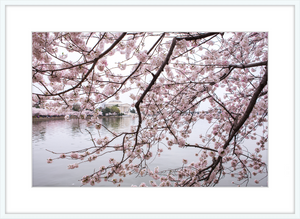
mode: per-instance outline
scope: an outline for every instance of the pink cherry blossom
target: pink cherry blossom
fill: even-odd
[[[102,180],[115,186],[124,185],[128,175],[154,178],[148,184],[152,186],[214,186],[228,176],[235,177],[238,186],[245,186],[253,174],[256,177],[265,174],[253,182],[261,182],[262,177],[267,176],[267,165],[265,152],[268,148],[268,34],[263,32],[124,32],[32,32],[32,81],[34,89],[32,95],[32,115],[34,120],[55,117],[65,118],[69,123],[75,118],[88,129],[81,128],[83,134],[91,140],[89,145],[83,145],[81,149],[71,149],[75,151],[47,151],[56,157],[47,159],[48,164],[56,159],[58,164],[63,157],[67,160],[80,159],[78,163],[68,165],[68,169],[74,169],[87,162],[95,163],[95,168],[81,179],[83,185],[87,184],[94,185]],[[129,96],[131,109],[135,110],[134,116],[135,124],[118,133],[101,119],[105,112],[103,106],[112,100],[122,100],[123,95]],[[176,149],[191,150],[196,159],[191,160],[183,155],[174,166],[166,170],[160,167],[152,169],[149,164],[168,155]],[[195,130],[195,123],[210,126],[205,130]],[[80,104],[79,111],[74,111],[74,104]],[[116,112],[110,112],[105,115],[116,116]],[[99,157],[103,163],[97,165]],[[247,144],[255,145],[252,150]],[[139,186],[148,186],[145,182]]]

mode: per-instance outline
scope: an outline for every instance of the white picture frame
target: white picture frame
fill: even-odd
[[[71,1],[66,0],[56,1],[0,1],[1,27],[1,62],[0,66],[1,74],[1,118],[1,135],[0,172],[1,197],[0,219],[17,218],[216,218],[300,218],[299,162],[300,158],[299,124],[300,100],[299,82],[300,36],[299,0],[289,1],[212,1],[190,0],[170,1],[166,0],[156,1],[111,0]],[[269,31],[270,41],[269,80],[270,102],[269,183],[268,188],[201,188],[166,188],[123,188],[33,188],[31,182],[32,167],[31,158],[31,42],[31,31],[90,31],[94,30],[117,31],[139,30],[156,31],[220,31]]]

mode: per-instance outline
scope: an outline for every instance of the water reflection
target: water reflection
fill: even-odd
[[[104,125],[109,128],[114,130],[112,131],[115,131],[120,125],[120,118],[118,117],[112,117],[110,118],[103,118],[103,120],[102,120]]]
[[[80,133],[82,133],[80,126],[80,124],[79,120],[75,119],[74,120],[70,120],[71,126],[72,135],[75,136],[79,134]]]
[[[107,117],[102,119],[102,124],[106,126],[108,128],[115,132],[121,132],[126,130],[130,130],[128,128],[130,127],[131,123],[131,117]]]
[[[36,122],[33,122],[32,132],[33,140],[34,141],[36,141],[41,140],[41,141],[45,140],[46,128],[46,124],[42,122],[38,122],[40,121]]]
[[[122,155],[122,152],[110,153],[101,157],[93,162],[82,163],[78,168],[71,170],[66,167],[75,161],[64,159],[55,160],[51,165],[46,162],[47,158],[54,158],[56,157],[45,149],[59,153],[78,150],[93,146],[92,142],[90,141],[91,137],[86,130],[85,122],[75,119],[67,121],[63,120],[54,120],[33,122],[32,137],[33,143],[33,186],[81,186],[79,179],[83,176],[90,173],[104,165],[108,165],[108,159],[112,157],[119,160]],[[163,143],[158,146],[164,149],[164,153],[154,159],[149,160],[149,168],[154,169],[157,165],[162,170],[182,166],[182,158],[187,159],[189,163],[200,159],[194,155],[199,152],[199,149],[193,148],[179,148],[174,146],[169,152]],[[109,117],[100,119],[100,122],[112,131],[119,133],[129,131],[131,126],[137,124],[138,119],[127,117]],[[138,185],[143,182],[148,183],[152,178],[136,177],[132,175],[125,177],[122,186],[130,186],[134,184]],[[191,137],[192,142],[199,140],[199,134],[208,128],[207,124],[200,123],[195,125]],[[227,177],[217,186],[232,186],[231,182],[233,178]],[[86,128],[95,138],[99,135],[98,131],[93,126]],[[101,137],[113,135],[105,129],[103,128],[99,130]],[[247,186],[267,186],[267,177],[258,185],[252,183]],[[110,183],[106,182],[102,182],[94,186],[115,186]],[[244,142],[251,151],[255,148],[250,143]],[[264,155],[267,163],[267,150]]]

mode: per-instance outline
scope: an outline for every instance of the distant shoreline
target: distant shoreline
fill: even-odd
[[[62,120],[66,118],[63,116],[58,116],[56,117],[32,117],[32,122],[39,121],[43,121],[58,120]]]
[[[57,116],[49,117],[51,116],[47,117],[46,116],[42,117],[40,116],[38,117],[34,116],[33,118],[32,116],[32,122],[40,121],[44,121],[59,120],[64,120],[65,118],[65,116]],[[131,117],[131,115],[118,116],[114,116],[112,115],[110,116],[99,116],[99,118],[103,118],[116,117]],[[78,119],[78,117],[76,116],[70,116],[70,119]],[[87,116],[88,118],[92,116]]]

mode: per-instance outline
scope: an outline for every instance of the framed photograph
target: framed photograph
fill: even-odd
[[[300,218],[299,187],[299,99],[299,23],[300,1],[222,1],[152,1],[68,1],[10,2],[1,0],[1,154],[1,199],[0,218],[187,218]]]

